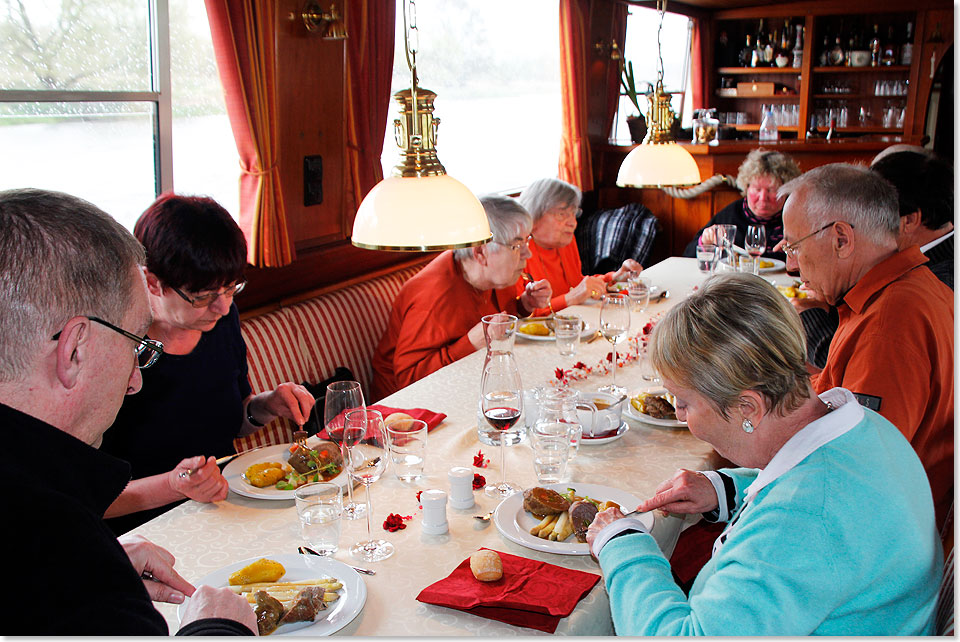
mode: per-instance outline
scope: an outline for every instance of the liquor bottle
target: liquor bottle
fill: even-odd
[[[873,36],[870,41],[869,48],[871,55],[871,66],[875,67],[879,66],[881,57],[881,50],[878,24],[873,24]]]
[[[780,43],[780,48],[781,52],[788,54],[792,49],[790,38],[790,34],[791,28],[789,20],[785,20]]]
[[[824,35],[823,44],[819,59],[819,64],[822,68],[828,65],[830,60],[830,53],[831,49],[829,37],[828,35]]]
[[[745,46],[741,51],[739,57],[739,62],[742,67],[748,67],[755,66],[751,64],[754,52],[755,51],[751,44],[751,35],[747,33]]]
[[[829,128],[825,136],[826,140],[830,140],[835,137],[836,133],[835,128],[836,130],[836,118],[831,116],[830,121]]]
[[[840,66],[844,65],[845,55],[841,42],[841,38],[838,34],[835,39],[833,47],[830,51],[828,57],[828,63],[832,66]]]
[[[848,67],[852,66],[852,58],[851,53],[857,49],[857,41],[855,36],[851,36],[848,41],[848,45],[844,52],[844,66]]]
[[[908,21],[907,26],[906,38],[901,48],[900,55],[900,64],[908,66],[912,64],[913,44],[913,23]]]
[[[881,65],[886,66],[891,66],[896,64],[897,58],[896,45],[893,25],[889,25],[886,41],[884,43],[881,58]]]
[[[803,36],[805,27],[801,25],[796,25],[796,36],[794,43],[792,62],[792,68],[799,68],[802,66],[803,48]]]
[[[755,40],[755,49],[757,53],[757,58],[756,67],[762,67],[767,66],[765,56],[766,42],[767,38],[764,29],[764,20],[760,18],[758,29]]]
[[[822,136],[819,131],[817,127],[817,121],[816,116],[810,115],[810,126],[807,131],[806,135],[806,139],[819,138]]]
[[[775,36],[768,35],[763,49],[764,65],[768,67],[775,65],[775,44],[776,40]]]

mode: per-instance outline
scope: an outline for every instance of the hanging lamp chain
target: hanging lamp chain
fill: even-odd
[[[643,142],[657,144],[670,143],[674,142],[672,134],[673,124],[676,118],[671,105],[671,96],[665,92],[663,85],[664,69],[662,54],[661,36],[667,0],[657,0],[657,10],[659,14],[659,22],[657,34],[658,55],[657,76],[657,82],[653,92],[649,96],[648,129],[647,134]]]

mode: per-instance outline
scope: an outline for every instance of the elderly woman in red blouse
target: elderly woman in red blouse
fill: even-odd
[[[602,275],[583,275],[579,253],[574,234],[580,213],[581,191],[575,186],[554,177],[535,180],[517,198],[533,218],[532,237],[529,247],[532,255],[526,264],[526,271],[535,280],[548,279],[553,290],[552,309],[556,311],[571,305],[581,304],[589,298],[599,299],[605,291],[608,283],[625,279],[629,272],[639,272],[644,268],[633,259],[626,259],[619,270]],[[522,279],[517,284],[517,294],[523,294],[526,282]]]

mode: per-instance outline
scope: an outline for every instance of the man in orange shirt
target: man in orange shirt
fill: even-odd
[[[784,243],[788,270],[799,270],[803,284],[822,300],[839,308],[839,327],[831,343],[827,363],[812,380],[818,394],[837,386],[851,390],[862,405],[878,411],[900,429],[917,451],[931,483],[939,527],[943,526],[953,499],[953,292],[923,266],[928,260],[915,245],[898,251],[899,210],[896,191],[888,182],[866,168],[845,164],[821,166],[782,186],[781,194],[788,195],[784,208]],[[878,474],[882,474],[883,462],[878,462]]]
[[[485,345],[481,317],[502,312],[524,317],[537,307],[546,306],[551,294],[550,284],[545,280],[529,284],[518,297],[514,286],[531,254],[527,245],[531,228],[530,216],[514,198],[492,195],[481,198],[494,239],[485,245],[443,252],[403,286],[394,302],[388,327],[378,346],[373,359],[374,373],[372,399],[380,399],[473,352]]]

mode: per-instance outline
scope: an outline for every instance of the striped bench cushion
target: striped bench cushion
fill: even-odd
[[[273,389],[282,382],[319,382],[331,376],[337,366],[345,366],[355,374],[367,394],[372,380],[372,359],[377,343],[387,327],[393,302],[403,284],[420,270],[422,265],[401,270],[243,321],[242,332],[247,345],[249,377],[254,394]],[[261,446],[291,442],[295,425],[287,419],[279,418],[255,433],[235,440],[234,445],[238,452]]]

